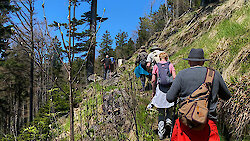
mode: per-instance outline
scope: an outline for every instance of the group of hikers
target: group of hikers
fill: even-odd
[[[134,71],[136,76],[140,77],[142,85],[142,91],[145,91],[146,85],[146,76],[151,83],[152,93],[152,99],[147,108],[156,107],[158,112],[158,134],[160,139],[164,139],[166,137],[167,129],[171,129],[170,135],[171,141],[219,141],[220,139],[216,124],[217,117],[216,110],[219,97],[224,100],[230,99],[231,95],[220,73],[217,71],[210,68],[203,67],[204,62],[209,60],[204,58],[204,53],[203,49],[191,49],[188,57],[183,59],[188,61],[190,67],[181,71],[176,75],[174,66],[170,61],[167,53],[163,51],[156,45],[151,48],[151,53],[147,54],[146,47],[142,46],[135,62],[136,66]],[[179,103],[178,110],[178,118],[175,120],[175,112],[177,103]]]
[[[114,57],[109,57],[109,55],[106,55],[106,57],[100,61],[103,63],[104,69],[104,74],[103,79],[106,80],[104,79],[109,79],[111,76],[111,72],[114,72],[116,66],[116,62]]]

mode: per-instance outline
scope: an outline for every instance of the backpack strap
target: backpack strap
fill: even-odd
[[[158,63],[156,64],[158,68],[158,74],[159,72],[159,68],[160,68],[168,69],[169,74],[171,74],[169,67],[170,63],[168,60],[166,63]],[[162,65],[166,66],[167,68],[162,67]]]
[[[207,70],[206,77],[204,82],[207,86],[209,90],[210,92],[211,90],[211,88],[212,86],[215,73],[215,71],[210,68],[207,68]]]
[[[215,71],[209,68],[207,68],[207,72],[205,80],[205,83],[212,83],[213,82],[214,74],[215,76]]]

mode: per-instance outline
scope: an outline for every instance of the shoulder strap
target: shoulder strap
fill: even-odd
[[[160,70],[163,69],[167,69],[168,72],[166,73],[169,75],[171,75],[169,67],[170,62],[168,61],[165,63],[159,63],[155,64],[158,66],[158,72],[160,76]],[[165,65],[165,67],[162,67],[162,65]]]
[[[215,72],[215,71],[210,68],[207,68],[207,72],[206,77],[204,83],[211,83],[212,84],[214,78]]]
[[[158,68],[159,66],[163,68],[162,65],[164,65],[169,69],[170,62],[168,61],[165,63],[157,63]]]

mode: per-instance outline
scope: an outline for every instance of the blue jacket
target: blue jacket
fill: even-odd
[[[135,68],[134,72],[137,78],[139,78],[142,74],[147,75],[151,75],[151,74],[147,72],[147,71],[142,68],[141,64]]]

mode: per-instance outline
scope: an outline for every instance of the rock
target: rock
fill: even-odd
[[[101,77],[96,75],[97,74],[93,74],[88,77],[88,81],[93,82],[95,82],[95,80],[98,81],[100,81],[104,79],[102,78]]]

